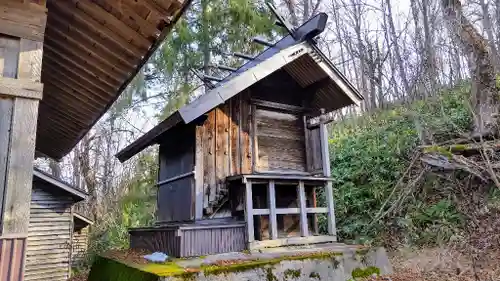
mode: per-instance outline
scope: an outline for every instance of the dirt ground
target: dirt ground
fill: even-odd
[[[392,281],[480,281],[500,281],[500,252],[483,253],[475,267],[470,256],[448,248],[434,248],[421,250],[409,249],[402,249],[397,252],[392,254],[391,260],[395,273],[390,277]]]

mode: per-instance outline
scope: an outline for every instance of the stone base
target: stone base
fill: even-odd
[[[383,248],[371,249],[335,243],[309,247],[273,249],[259,253],[231,253],[188,259],[176,259],[162,264],[148,263],[141,256],[146,253],[128,252],[113,252],[98,258],[92,267],[88,281],[176,281],[180,280],[201,281],[237,281],[244,280],[285,281],[289,280],[308,281],[326,280],[333,281],[346,281],[354,278],[369,277],[374,274],[384,275],[393,273],[386,252]]]

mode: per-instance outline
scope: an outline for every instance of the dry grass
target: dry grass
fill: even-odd
[[[391,260],[395,274],[389,277],[394,281],[484,281],[500,281],[500,251],[491,252],[484,255],[481,263],[476,265],[475,270],[471,258],[465,254],[450,248],[435,248],[422,250],[408,249],[404,249],[392,255]]]

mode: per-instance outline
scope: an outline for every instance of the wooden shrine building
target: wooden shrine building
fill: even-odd
[[[69,153],[113,103],[160,44],[189,5],[190,0],[0,0],[0,281],[17,281],[25,279],[26,253],[29,248],[30,205],[32,190],[33,162],[35,155],[59,159]]]
[[[314,38],[324,30],[327,18],[326,14],[319,14],[299,28],[288,28],[289,34],[256,56],[248,58],[248,62],[223,79],[211,79],[219,81],[207,93],[177,111],[116,155],[123,162],[151,145],[159,144],[159,166],[156,227],[131,229],[131,247],[164,252],[178,257],[193,256],[278,246],[331,242],[336,241],[335,218],[329,154],[326,113],[360,103],[362,98],[356,90],[317,47]],[[317,216],[325,213],[328,223],[328,232],[325,236],[318,233]],[[322,189],[326,199],[325,206],[317,206],[316,193]]]

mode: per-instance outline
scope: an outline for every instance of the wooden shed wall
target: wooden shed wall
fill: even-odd
[[[250,98],[248,91],[237,96],[215,109],[208,113],[207,119],[202,126],[197,127],[196,132],[196,155],[197,191],[203,191],[203,208],[215,207],[218,203],[227,193],[227,188],[225,182],[227,176],[239,174],[247,174],[252,172],[252,156],[250,136],[251,128],[250,106],[249,102]]]
[[[73,219],[71,211],[72,199],[66,196],[56,196],[34,185],[32,192],[28,238],[25,280],[48,281],[64,281],[69,278],[70,270],[71,239],[73,228]]]
[[[72,266],[78,266],[82,264],[85,260],[88,247],[88,242],[89,228],[88,226],[76,231],[73,232],[72,243],[72,247],[71,260]]]
[[[248,174],[256,172],[271,172],[275,171],[304,173],[305,172],[318,173],[321,169],[321,153],[319,141],[319,130],[312,131],[304,127],[304,115],[296,97],[288,98],[275,94],[262,94],[261,89],[255,89],[241,93],[207,114],[207,120],[201,125],[196,128],[196,192],[203,195],[203,207],[210,214],[212,209],[220,206],[227,193],[226,177],[241,174]],[[262,109],[256,99],[265,101],[278,107],[284,106],[280,109]]]
[[[160,169],[158,179],[158,183],[157,204],[158,202],[157,219],[160,222],[171,222],[186,221],[194,219],[195,213],[194,172],[195,164],[195,130],[194,126],[188,126],[176,132],[170,139],[164,140],[160,146],[159,157],[159,163]]]

